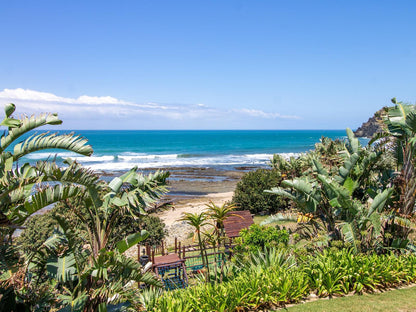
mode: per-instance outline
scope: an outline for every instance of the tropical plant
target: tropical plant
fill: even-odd
[[[43,133],[39,134],[30,132],[40,127],[47,125],[58,125],[62,123],[56,114],[44,114],[29,117],[25,116],[17,119],[12,116],[15,111],[15,104],[7,104],[5,108],[5,117],[0,125],[6,127],[0,141],[0,247],[4,255],[13,255],[11,242],[14,231],[22,226],[25,221],[36,212],[49,205],[81,194],[84,190],[83,183],[89,183],[72,168],[59,168],[54,163],[42,161],[33,166],[28,163],[21,164],[18,163],[23,157],[31,153],[47,149],[63,149],[83,155],[91,155],[93,151],[84,138],[70,134]],[[2,257],[0,265],[0,285],[13,285],[20,283],[20,279],[12,278],[18,269],[15,255],[11,257]]]
[[[225,203],[220,206],[216,205],[212,201],[205,206],[207,207],[206,211],[208,218],[213,222],[214,230],[213,234],[218,237],[218,241],[225,236],[224,229],[224,223],[227,218],[231,216],[236,216],[238,215],[231,212],[237,208],[236,204],[230,203]]]
[[[274,188],[265,192],[287,197],[297,204],[297,209],[303,214],[309,216],[306,222],[318,228],[322,222],[331,240],[337,240],[343,238],[350,243],[354,243],[357,251],[364,246],[369,247],[369,243],[381,234],[381,214],[393,192],[392,188],[388,188],[381,192],[370,192],[373,197],[371,203],[367,201],[367,197],[361,194],[369,194],[365,191],[370,188],[371,170],[376,163],[377,157],[375,152],[368,153],[361,145],[350,129],[347,129],[348,141],[341,154],[344,160],[336,174],[327,171],[319,159],[312,157],[313,169],[309,175],[296,179],[283,181],[282,185],[290,189],[291,191],[280,188]],[[357,241],[361,241],[360,246],[356,245]],[[320,222],[316,222],[318,218]],[[315,230],[315,234],[319,231]]]
[[[416,255],[404,255],[398,256],[394,254],[381,255],[373,254],[355,254],[350,250],[341,250],[337,251],[329,250],[296,258],[289,250],[272,248],[252,254],[241,262],[227,263],[227,269],[233,274],[227,280],[220,284],[212,283],[208,284],[200,283],[188,288],[172,292],[147,292],[144,299],[147,311],[161,311],[165,312],[182,311],[241,311],[245,310],[256,311],[273,310],[285,304],[297,302],[311,293],[315,293],[321,297],[341,295],[352,292],[361,293],[365,291],[380,290],[416,280]]]
[[[76,231],[64,218],[57,216],[61,229],[43,244],[46,250],[47,259],[34,255],[30,260],[38,265],[44,263],[48,270],[48,274],[68,289],[69,296],[62,302],[70,306],[77,302],[83,311],[105,311],[108,305],[126,302],[137,308],[139,302],[134,295],[135,291],[128,285],[129,281],[151,285],[162,285],[151,273],[141,271],[139,264],[123,255],[126,250],[147,238],[148,234],[145,230],[128,235],[113,245],[110,244],[117,228],[113,226],[118,219],[128,216],[132,219],[145,215],[145,208],[161,197],[166,191],[165,185],[169,172],[157,172],[146,177],[137,172],[136,167],[121,176],[114,178],[110,183],[100,182],[90,186],[79,199],[86,212],[78,206],[74,206],[74,213],[87,234],[82,244],[77,241],[79,237]]]
[[[57,170],[52,164],[45,162],[38,162],[34,167],[27,163],[18,166],[17,161],[27,154],[46,149],[63,149],[84,155],[91,155],[93,151],[90,145],[86,145],[87,140],[72,134],[60,134],[52,133],[33,134],[21,142],[15,143],[17,139],[33,130],[46,125],[57,125],[62,123],[55,114],[43,114],[39,116],[24,117],[17,119],[11,117],[15,110],[15,104],[8,104],[5,108],[6,115],[0,125],[9,127],[2,136],[0,142],[0,201],[1,205],[0,216],[0,225],[3,231],[9,237],[17,227],[21,226],[30,215],[48,205],[73,196],[81,192],[84,188],[74,184],[73,170]],[[53,186],[47,186],[44,182],[61,182]],[[56,172],[60,176],[54,176]],[[32,194],[34,187],[36,192]]]
[[[416,132],[416,106],[412,105],[408,105],[401,102],[397,102],[395,98],[391,99],[395,106],[387,108],[383,120],[387,127],[385,132],[375,136],[374,140],[387,137],[393,148],[396,159],[396,170],[400,173],[396,175],[394,182],[399,195],[397,205],[400,213],[408,216],[414,213],[414,209],[416,200],[416,175],[415,164]]]
[[[207,282],[209,278],[209,270],[208,261],[205,249],[205,245],[201,235],[202,228],[207,225],[209,225],[208,221],[208,217],[207,213],[203,212],[197,213],[193,213],[185,212],[179,221],[184,221],[188,224],[195,228],[194,238],[197,237],[200,250],[201,257],[203,265],[206,270],[207,274],[205,274]]]

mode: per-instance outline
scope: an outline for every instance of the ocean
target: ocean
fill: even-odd
[[[161,131],[133,130],[129,131],[97,130],[74,130],[76,134],[86,137],[94,150],[94,154],[90,157],[79,156],[73,153],[57,150],[50,152],[43,151],[32,154],[20,162],[34,162],[38,160],[56,157],[56,162],[61,163],[67,156],[75,159],[84,165],[98,171],[110,172],[127,170],[135,166],[139,168],[208,167],[218,169],[230,169],[242,166],[266,166],[274,154],[278,153],[288,157],[311,150],[322,136],[333,138],[345,138],[346,134],[344,130],[229,130],[198,131],[166,130]],[[60,131],[64,134],[72,131]]]

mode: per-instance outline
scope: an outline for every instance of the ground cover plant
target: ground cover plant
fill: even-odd
[[[319,296],[340,296],[351,292],[358,293],[397,286],[410,283],[416,281],[416,255],[398,256],[394,254],[378,255],[354,254],[352,250],[328,250],[314,255],[302,256],[297,256],[288,249],[271,249],[253,254],[242,262],[236,262],[228,265],[226,269],[227,279],[220,283],[201,283],[183,290],[162,293],[149,291],[143,297],[144,305],[147,311],[232,311],[270,309],[297,302],[313,293]]]

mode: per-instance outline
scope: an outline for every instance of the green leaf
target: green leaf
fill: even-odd
[[[120,189],[123,183],[123,182],[120,177],[116,177],[108,184],[110,185],[108,185],[113,192],[117,193]]]
[[[343,184],[347,178],[351,171],[354,167],[359,158],[359,156],[357,153],[353,153],[344,163],[342,167],[339,170],[339,176],[336,177],[336,180],[341,184]]]
[[[350,196],[352,195],[357,186],[357,183],[350,177],[348,177],[345,181],[343,185],[348,191]]]
[[[66,306],[59,310],[57,311],[60,312],[82,312],[88,299],[88,294],[84,291],[83,291],[74,298],[71,296],[61,296],[63,299],[63,304],[66,305]]]
[[[329,202],[331,206],[332,207],[337,208],[341,207],[341,206],[337,198],[334,198],[329,201]]]
[[[263,192],[273,194],[286,197],[292,199],[292,200],[296,200],[296,197],[294,195],[287,191],[281,188],[273,188],[270,190],[266,190]]]
[[[314,165],[315,171],[319,174],[327,176],[328,174],[326,170],[324,168],[321,162],[314,157],[313,156],[312,161]]]
[[[349,144],[351,148],[351,152],[354,153],[359,153],[359,141],[355,136],[353,132],[350,128],[347,128],[346,130],[349,142]]]
[[[378,194],[374,199],[370,207],[367,217],[370,217],[374,211],[382,212],[383,209],[388,200],[391,196],[393,192],[393,188],[389,188]]]
[[[123,253],[130,248],[135,245],[144,240],[148,237],[149,233],[145,230],[141,230],[143,231],[128,235],[125,239],[124,239],[120,241],[116,244],[117,248],[117,250],[121,253]]]
[[[1,137],[0,143],[1,147],[1,151],[3,151],[18,138],[28,132],[42,126],[47,125],[56,125],[62,123],[58,118],[56,114],[42,114],[36,117],[34,116],[24,118],[20,120],[21,123],[19,127],[11,128],[6,136]]]
[[[1,123],[0,125],[5,126],[11,128],[16,128],[20,126],[21,124],[21,122],[19,120],[11,118],[5,118]]]
[[[82,155],[89,156],[93,153],[92,147],[86,143],[89,141],[84,138],[70,134],[68,135],[58,135],[55,133],[53,134],[43,133],[38,135],[34,135],[30,137],[24,141],[15,145],[14,148],[14,160],[16,160],[27,154],[42,150],[49,149],[62,149],[74,152]]]
[[[378,237],[381,233],[382,228],[381,221],[381,215],[377,213],[372,213],[372,214],[369,218],[369,220],[371,223],[374,229],[373,234],[373,238],[374,238]]]
[[[75,257],[73,253],[68,253],[67,255],[60,257],[51,257],[48,259],[46,267],[47,267],[48,275],[53,278],[60,282],[65,283],[69,281],[73,281],[77,279],[76,273],[76,269],[75,264],[76,264]]]
[[[353,245],[355,252],[358,252],[359,248],[357,244],[358,237],[357,232],[358,232],[358,228],[355,222],[353,221],[351,222],[347,222],[342,224],[341,227],[341,232],[345,240]]]
[[[4,109],[5,111],[6,117],[10,117],[13,112],[14,112],[16,108],[15,104],[11,103],[7,103],[9,104],[6,104]]]

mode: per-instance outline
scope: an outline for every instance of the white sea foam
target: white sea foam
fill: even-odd
[[[211,166],[263,165],[267,165],[270,161],[273,155],[274,154],[257,154],[235,155],[221,155],[198,157],[189,157],[183,158],[176,154],[172,154],[168,155],[138,155],[124,156],[120,155],[114,159],[116,161],[105,161],[97,163],[86,163],[85,165],[90,168],[95,170],[114,171],[126,170],[136,166],[139,168],[174,167]],[[281,153],[284,158],[297,157],[299,153]]]
[[[178,157],[178,154],[159,155],[126,155],[122,154],[117,157],[119,160],[132,161],[137,160],[156,159],[174,159]]]
[[[139,168],[174,167],[225,166],[268,165],[274,154],[258,153],[260,154],[241,154],[219,155],[213,155],[205,156],[193,154],[179,154],[151,154],[129,153],[123,153],[119,155],[101,155],[86,157],[88,156],[80,156],[76,154],[64,152],[57,155],[62,158],[70,157],[76,160],[85,166],[95,170],[110,171],[116,171],[127,170],[135,166]],[[31,160],[45,159],[52,154],[46,153],[39,153]],[[280,153],[283,157],[287,158],[299,156],[299,153]]]
[[[78,156],[78,154],[71,152],[59,152],[59,151],[55,153],[51,152],[38,152],[26,155],[25,157],[32,160],[40,160],[44,159],[51,158],[55,157],[55,154],[57,157],[66,158],[70,157],[72,158]]]
[[[81,163],[88,162],[107,162],[114,161],[114,156],[106,155],[102,156],[84,156],[70,157],[73,159]]]

